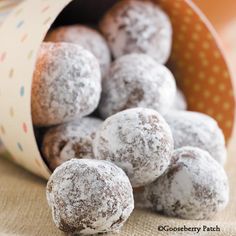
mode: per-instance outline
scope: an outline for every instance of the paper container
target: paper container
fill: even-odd
[[[12,155],[12,160],[34,173],[45,178],[49,178],[50,172],[43,160],[37,147],[32,125],[31,108],[31,91],[32,77],[39,47],[51,25],[62,10],[70,1],[68,0],[25,0],[13,9],[0,28],[0,105],[1,109],[0,116],[0,135],[6,147]],[[230,138],[233,126],[235,101],[234,97],[230,71],[226,63],[214,31],[206,19],[191,1],[177,0],[161,0],[157,1],[170,16],[174,29],[174,41],[172,54],[168,64],[175,76],[179,85],[186,95],[189,105],[189,109],[204,112],[214,117],[219,123],[224,132],[227,139]],[[110,3],[106,0],[94,1],[95,5]],[[87,1],[91,4],[93,1]]]
[[[0,25],[2,24],[4,20],[15,6],[16,6],[20,3],[21,3],[22,0],[13,1],[11,0],[1,0],[0,3]]]
[[[14,7],[20,3],[22,1],[20,0],[16,1],[8,0],[4,0],[0,1],[0,27],[1,25],[4,21],[4,20],[9,14],[13,8]],[[8,157],[9,156],[6,152],[6,150],[0,138],[0,155],[4,155]]]
[[[236,11],[235,13],[236,5],[236,1],[234,0],[217,1],[213,0],[207,0],[209,1],[201,0],[194,0],[196,3],[201,9],[209,19],[213,25],[216,29],[223,43],[227,56],[231,62],[234,73],[236,76],[236,43],[235,45],[236,39]]]

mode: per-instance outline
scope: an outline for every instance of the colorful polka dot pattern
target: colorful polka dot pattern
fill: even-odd
[[[26,0],[12,9],[10,14],[0,26],[1,43],[0,46],[0,89],[0,108],[0,136],[3,142],[11,154],[12,160],[16,162],[32,172],[45,178],[49,177],[50,173],[39,152],[35,139],[32,123],[30,102],[31,104],[31,89],[32,77],[38,49],[51,24],[64,7],[71,1],[69,0]],[[37,24],[37,29],[34,28]]]
[[[227,66],[217,43],[215,39],[214,32],[211,32],[205,21],[204,16],[198,14],[194,8],[195,6],[189,0],[159,0],[158,2],[171,18],[174,30],[174,36],[172,53],[168,65],[170,67],[176,78],[179,86],[183,91],[187,98],[189,109],[205,113],[216,119],[223,130],[227,140],[232,136],[235,108],[235,101],[232,82],[230,76],[228,66]]]
[[[50,173],[41,157],[35,140],[31,115],[31,89],[32,77],[38,49],[45,35],[53,21],[70,0],[25,0],[11,11],[10,15],[6,19],[0,26],[0,33],[1,37],[0,52],[0,136],[5,145],[10,152],[13,160],[32,172],[45,178],[49,177]],[[189,5],[188,1],[180,0],[160,0],[158,1],[170,16],[174,27],[174,41],[173,50],[169,64],[175,75],[188,100],[190,109],[205,112],[215,117],[223,128],[227,138],[229,138],[231,133],[232,128],[234,103],[231,81],[225,63],[219,50],[209,31]]]
[[[13,1],[11,0],[3,0],[5,1],[0,1],[0,27],[1,25],[4,21],[4,19],[8,16],[12,9],[14,7],[19,4],[22,0]]]

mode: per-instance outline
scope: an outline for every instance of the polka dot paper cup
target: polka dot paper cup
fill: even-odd
[[[14,7],[20,3],[22,1],[20,0],[16,1],[8,0],[2,0],[4,1],[0,1],[0,27],[2,23],[3,25],[3,23],[5,19],[10,13],[13,8]],[[6,156],[6,150],[0,138],[0,155],[4,155],[5,154]]]
[[[235,15],[236,1],[234,0],[219,1],[211,0],[194,0],[199,7],[204,12],[216,29],[223,43],[227,56],[232,64],[232,66],[234,74],[236,74],[236,44],[235,46],[236,39],[236,35],[235,31],[236,27],[236,19]]]
[[[69,0],[24,0],[16,6],[13,6],[11,11],[0,26],[0,108],[0,136],[12,156],[12,160],[32,172],[42,177],[47,178],[50,176],[50,172],[41,156],[36,143],[32,122],[31,111],[31,93],[32,77],[37,56],[37,52],[46,34],[53,23],[58,16],[71,1]],[[223,130],[227,140],[231,137],[233,126],[235,107],[235,101],[231,74],[214,31],[200,11],[195,7],[191,1],[185,0],[160,0],[156,2],[170,15],[174,30],[174,40],[172,53],[168,65],[175,75],[178,85],[183,91],[187,98],[190,110],[194,110],[206,113],[215,118]],[[104,5],[110,5],[116,1],[109,0],[100,0],[99,5],[102,9]],[[98,1],[87,0],[92,10],[96,9],[95,5],[98,5]],[[84,4],[86,1],[77,0],[78,4],[78,9],[75,14],[79,15],[80,9],[80,2]]]

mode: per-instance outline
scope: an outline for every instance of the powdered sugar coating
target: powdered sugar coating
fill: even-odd
[[[176,94],[176,84],[172,73],[164,66],[155,62],[152,58],[144,54],[131,54],[120,57],[112,64],[108,73],[102,84],[103,89],[101,99],[99,106],[99,111],[102,117],[106,118],[118,112],[129,108],[138,107],[152,108],[163,114],[167,113],[172,105],[173,105]]]
[[[123,0],[117,3],[110,11],[108,11],[100,23],[100,29],[107,40],[114,57],[117,58],[123,55],[133,53],[144,53],[149,55],[161,64],[165,64],[169,57],[171,51],[172,39],[172,26],[169,17],[155,4],[149,1]]]
[[[32,114],[34,126],[48,126],[58,124],[72,120],[72,119],[85,116],[91,113],[97,106],[100,98],[101,90],[101,75],[99,65],[97,59],[88,51],[78,45],[67,43],[43,43],[38,54],[38,57],[33,78],[32,93]]]
[[[172,106],[172,109],[177,110],[187,110],[187,103],[186,99],[184,95],[180,89],[177,89],[176,97],[175,98],[174,102]]]
[[[227,153],[226,149],[224,136],[222,131],[215,120],[207,115],[198,112],[178,111],[170,111],[165,117],[166,120],[170,127],[171,128],[174,140],[175,149],[186,146],[191,146],[200,148],[209,152],[211,156],[221,164],[223,165],[225,162],[227,157]]]
[[[129,109],[118,113],[106,119],[97,132],[94,141],[94,154],[97,159],[109,160],[113,162],[124,170],[128,176],[133,187],[137,187],[145,185],[152,182],[164,172],[168,166],[170,161],[173,149],[173,141],[170,129],[165,121],[159,113],[151,109],[139,108],[132,109]]]
[[[227,176],[223,168],[207,152],[198,148],[190,147],[184,147],[179,149],[175,150],[170,167],[168,169],[163,175],[154,182],[145,188],[142,198],[146,200],[146,206],[153,208],[155,211],[162,212],[168,215],[188,219],[207,219],[213,216],[218,212],[224,209],[228,202],[229,198],[229,189]]]
[[[74,25],[70,26],[65,26],[57,28],[49,33],[46,38],[46,41],[59,42],[64,42],[75,43],[80,45],[89,51],[94,54],[94,55],[98,60],[100,64],[102,75],[104,76],[109,68],[111,60],[111,57],[109,48],[105,40],[101,34],[95,30],[86,26],[80,25]]]
[[[103,161],[84,159],[73,159],[59,166],[51,176],[47,185],[47,197],[48,203],[52,210],[53,219],[57,227],[64,232],[73,233],[78,233],[84,235],[106,232],[118,231],[123,225],[130,215],[134,207],[132,188],[128,178],[120,168],[109,162]]]
[[[95,136],[95,134],[102,122],[102,120],[90,117],[86,117],[81,119],[77,119],[71,122],[54,127],[48,130],[44,137],[42,147],[42,152],[47,163],[50,169],[53,170],[64,162],[74,158],[85,159],[93,158],[93,153],[92,142]]]

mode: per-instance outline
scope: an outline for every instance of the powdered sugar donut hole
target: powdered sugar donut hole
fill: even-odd
[[[176,97],[175,98],[174,102],[172,106],[172,109],[177,110],[187,110],[187,103],[186,99],[184,95],[180,89],[177,89]]]
[[[114,57],[117,58],[123,55],[133,53],[144,53],[149,55],[155,59],[158,63],[165,64],[169,57],[171,51],[172,41],[172,28],[170,20],[166,13],[159,8],[156,4],[148,1],[126,0],[121,0],[111,10],[106,13],[100,23],[100,29],[107,40]]]
[[[175,149],[180,148],[186,146],[191,146],[200,148],[209,152],[211,156],[221,164],[224,165],[227,157],[227,152],[225,142],[224,135],[222,131],[215,120],[209,116],[198,112],[180,111],[170,111],[165,117],[165,118],[171,129],[173,134]]]
[[[72,26],[67,26],[59,27],[49,32],[46,38],[46,41],[57,42],[64,42],[75,43],[80,45],[89,51],[94,54],[94,55],[98,60],[100,64],[102,75],[104,77],[106,73],[109,68],[111,60],[111,57],[109,48],[105,40],[101,34],[95,30],[89,27],[81,25],[70,25]]]
[[[150,56],[143,54],[131,54],[120,57],[112,64],[108,72],[106,77],[103,81],[102,86],[103,90],[99,107],[100,114],[104,119],[118,112],[129,108],[140,107],[151,108],[163,114],[167,113],[173,104],[176,94],[176,84],[172,73],[163,65],[156,63]]]
[[[184,147],[174,151],[171,164],[167,171],[163,175],[150,185],[145,187],[142,198],[146,201],[145,205],[149,207],[151,206],[155,211],[162,212],[167,215],[188,219],[207,219],[212,217],[226,207],[229,199],[229,188],[227,176],[222,166],[211,157],[208,152],[205,151],[198,148],[190,147]]]
[[[50,178],[47,185],[47,197],[48,203],[52,210],[53,219],[57,227],[64,232],[83,235],[87,235],[99,233],[112,232],[117,232],[128,218],[133,210],[134,206],[132,188],[128,178],[120,168],[109,162],[103,161],[84,159],[72,159],[56,169]]]
[[[83,118],[75,120],[68,123],[57,126],[52,128],[48,130],[44,136],[42,146],[42,152],[45,160],[52,171],[57,167],[66,161],[74,158],[85,159],[89,159],[94,158],[92,144],[96,132],[102,122],[102,120],[94,118],[88,117]]]
[[[31,101],[33,124],[36,126],[47,126],[54,125],[66,122],[76,118],[85,116],[93,112],[97,106],[100,98],[101,90],[101,75],[99,65],[97,60],[90,52],[75,44],[65,43],[43,43],[38,54],[38,58],[34,72],[32,90],[32,101]]]
[[[165,121],[159,113],[151,109],[139,108],[133,108],[118,113],[106,119],[97,131],[93,146],[96,159],[108,160],[113,162],[124,170],[128,176],[133,187],[139,187],[150,183],[160,176],[166,169],[169,165],[173,149],[173,141],[170,129]]]

